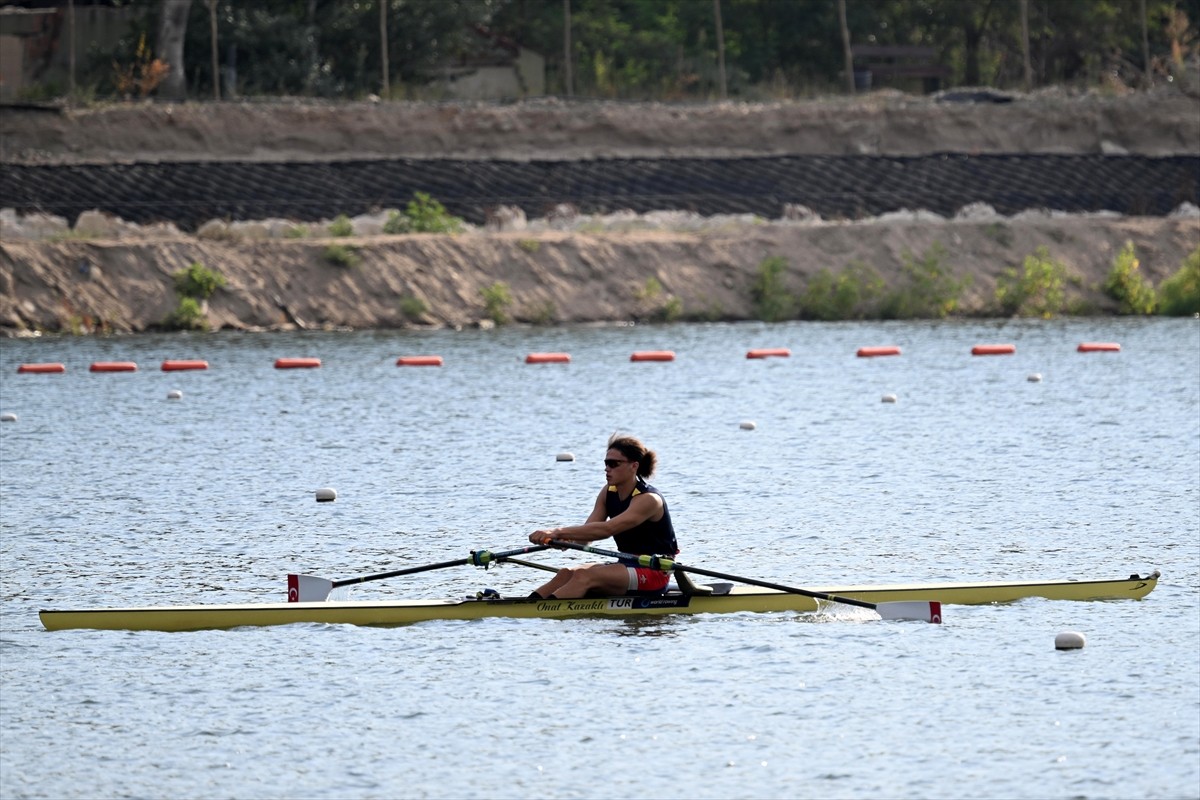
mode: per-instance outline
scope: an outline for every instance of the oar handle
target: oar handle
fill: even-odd
[[[549,543],[553,546],[567,548],[618,559],[625,562],[653,569],[669,572],[676,569],[700,575],[748,584],[783,592],[802,595],[834,602],[876,610],[877,604],[855,599],[729,574],[681,564],[669,558],[658,556],[629,554],[617,551],[613,551],[563,540],[553,540]]]
[[[530,545],[517,549],[495,553],[486,550],[474,551],[468,557],[426,565],[401,569],[377,574],[339,580],[332,582],[333,588],[357,584],[365,582],[385,579],[456,566],[469,565],[482,566],[486,569],[489,564],[500,561],[506,558],[550,549],[550,545]]]

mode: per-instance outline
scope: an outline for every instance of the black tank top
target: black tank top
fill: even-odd
[[[679,551],[669,511],[663,498],[663,515],[658,521],[646,520],[637,526],[613,536],[618,549],[623,552],[639,555],[676,555]],[[633,498],[642,493],[652,493],[662,498],[662,494],[639,477],[633,491],[628,498],[621,500],[615,487],[609,486],[605,499],[605,509],[607,518],[611,519],[627,510]]]

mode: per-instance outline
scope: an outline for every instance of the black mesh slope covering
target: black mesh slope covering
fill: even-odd
[[[778,219],[785,203],[803,204],[826,218],[857,218],[902,209],[924,209],[949,216],[968,203],[984,201],[1006,216],[1032,207],[1078,213],[1105,210],[1134,215],[1164,216],[1185,201],[1200,205],[1200,156],[1006,155],[943,154],[919,157],[821,156],[737,158],[605,159],[580,161],[354,160],[322,162],[179,162],[52,166],[0,165],[0,205],[25,213],[41,211],[73,219],[84,210],[98,209],[141,224],[167,220],[188,231],[210,219],[249,220],[276,217],[313,221],[392,207],[401,208],[420,190],[442,202],[449,212],[481,225],[490,209],[500,205],[520,206],[530,218],[543,216],[558,203],[572,204],[582,212],[686,210],[702,214],[747,213]]]

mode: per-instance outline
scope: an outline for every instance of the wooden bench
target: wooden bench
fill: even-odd
[[[851,52],[853,58],[857,88],[859,84],[859,75],[865,72],[864,88],[870,89],[876,78],[882,78],[889,82],[911,78],[920,78],[923,82],[923,88],[926,93],[939,91],[942,81],[949,77],[950,71],[946,66],[937,63],[938,48],[923,46],[884,45],[852,45]]]

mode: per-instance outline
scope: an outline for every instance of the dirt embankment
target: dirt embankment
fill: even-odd
[[[766,225],[724,224],[697,231],[475,231],[456,236],[374,236],[351,240],[211,239],[155,233],[133,238],[30,240],[0,234],[0,329],[10,334],[36,329],[138,331],[157,326],[176,304],[171,274],[196,261],[220,272],[229,282],[209,303],[209,321],[216,328],[387,327],[411,324],[468,325],[486,318],[482,290],[501,281],[512,289],[512,317],[537,323],[653,319],[672,310],[692,318],[754,318],[753,285],[763,258],[780,255],[789,261],[788,288],[795,292],[820,269],[838,271],[855,262],[867,263],[894,284],[906,253],[919,257],[938,243],[953,274],[970,281],[963,310],[977,313],[989,307],[998,277],[1042,246],[1071,270],[1070,295],[1101,310],[1112,307],[1098,289],[1124,242],[1133,241],[1146,276],[1157,283],[1177,269],[1188,252],[1200,246],[1199,219],[1060,217],[1025,214],[963,221],[778,222]],[[315,160],[335,158],[456,158],[555,159],[790,154],[1067,153],[1130,153],[1153,156],[1200,153],[1200,100],[1169,92],[1118,98],[1047,93],[1006,103],[938,102],[881,93],[862,99],[752,105],[563,104],[548,100],[511,106],[232,104],[217,107],[148,105],[64,114],[0,114],[0,137],[5,162],[60,164],[144,160]],[[360,263],[350,269],[329,263],[324,251],[332,243],[353,245]]]
[[[110,163],[128,161],[230,160],[275,161],[390,158],[549,159],[716,157],[783,155],[922,155],[939,152],[1072,154],[1125,153],[1152,156],[1200,153],[1200,99],[1172,90],[1114,96],[1049,89],[1031,95],[1003,95],[989,91],[944,93],[939,100],[884,91],[853,98],[768,103],[672,104],[539,100],[510,105],[278,102],[209,104],[134,104],[56,113],[7,110],[0,117],[0,161],[25,164]]]
[[[329,263],[324,248],[341,240],[232,243],[181,238],[128,242],[3,243],[0,247],[0,325],[10,329],[139,331],[159,324],[176,306],[171,274],[195,260],[220,271],[229,283],[210,300],[209,319],[214,327],[236,329],[292,329],[298,327],[381,328],[412,324],[466,326],[488,318],[481,289],[502,281],[511,288],[510,314],[515,320],[541,323],[656,319],[675,313],[698,319],[754,319],[753,287],[763,258],[780,255],[788,260],[787,290],[798,293],[807,278],[826,268],[837,272],[853,262],[869,264],[894,283],[906,253],[921,257],[937,243],[946,250],[945,262],[957,277],[969,279],[963,311],[979,313],[992,303],[997,278],[1041,246],[1068,265],[1072,278],[1068,296],[1105,311],[1113,305],[1098,289],[1122,246],[1132,240],[1146,276],[1157,283],[1177,269],[1188,251],[1200,245],[1199,220],[1073,218],[930,223],[775,224],[704,233],[641,232],[616,234],[514,233],[369,237],[357,241],[359,264],[349,268]],[[413,314],[413,297],[427,310]]]

